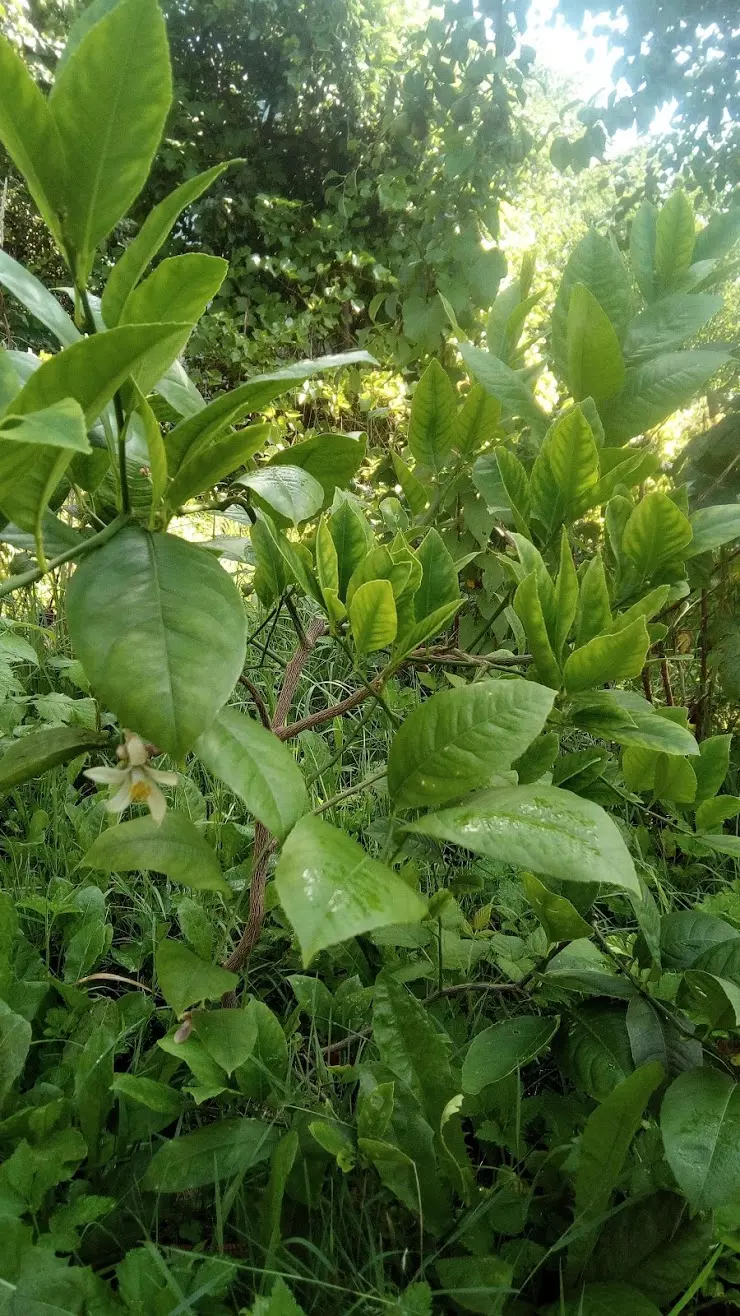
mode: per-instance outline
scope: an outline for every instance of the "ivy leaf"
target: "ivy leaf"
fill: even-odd
[[[94,841],[82,860],[82,866],[112,873],[148,870],[162,873],[172,880],[198,890],[214,890],[231,897],[231,889],[222,877],[220,865],[214,852],[188,817],[169,809],[160,825],[149,816],[137,818],[107,829]]]
[[[275,885],[280,902],[298,938],[305,967],[323,949],[387,924],[418,922],[426,913],[425,902],[396,873],[368,855],[351,837],[314,817],[306,816],[296,824],[284,845],[276,870]]]
[[[541,731],[554,702],[554,691],[532,682],[489,679],[459,689],[440,692],[412,711],[394,737],[388,760],[388,785],[390,793],[402,807],[429,806],[445,803],[484,783],[496,772],[507,770]]]
[[[74,574],[66,596],[71,641],[95,692],[116,714],[121,722],[179,759],[190,748],[229,698],[243,667],[246,636],[246,620],[241,598],[233,582],[210,553],[167,534],[150,534],[139,527],[126,527],[104,546],[88,555]]]
[[[407,826],[407,830],[455,843],[502,862],[566,880],[602,883],[639,894],[639,886],[632,861],[615,823],[597,804],[556,787],[532,785],[480,792],[461,805],[428,815]]]
[[[293,756],[276,735],[236,708],[221,709],[213,724],[196,741],[194,750],[209,771],[222,780],[271,833],[280,839],[284,838],[307,807],[307,795],[303,776]]]

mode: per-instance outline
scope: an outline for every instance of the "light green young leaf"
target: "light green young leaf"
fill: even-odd
[[[353,573],[347,586],[346,597],[347,606],[351,608],[352,601],[357,591],[363,584],[376,580],[387,580],[391,585],[395,602],[406,596],[410,582],[412,567],[411,561],[403,556],[396,561],[388,548],[379,545],[371,550],[363,559]]]
[[[724,795],[702,800],[698,805],[695,817],[697,830],[701,832],[712,831],[726,821],[734,819],[740,812],[740,797]],[[0,760],[0,771],[2,767],[2,760]]]
[[[282,906],[298,938],[305,967],[323,949],[375,928],[394,923],[417,922],[425,915],[426,907],[421,898],[396,873],[368,855],[350,836],[309,815],[298,821],[284,845],[276,870],[275,885]]]
[[[455,390],[447,373],[438,361],[433,359],[422,375],[413,394],[410,416],[408,442],[410,450],[417,464],[438,473],[443,468],[452,446],[457,410]]]
[[[68,346],[80,339],[80,333],[52,293],[22,265],[16,261],[4,251],[0,251],[0,284],[10,291],[35,318],[53,333],[63,346]]]
[[[563,667],[563,681],[568,693],[576,693],[611,682],[624,680],[638,676],[642,670],[650,644],[650,640],[644,618],[640,617],[622,630],[612,634],[596,636],[587,643],[570,654]]]
[[[692,205],[684,192],[677,189],[657,213],[655,251],[655,275],[660,286],[665,290],[676,285],[691,266],[695,242],[695,219]]]
[[[556,366],[560,375],[568,376],[568,339],[567,330],[568,314],[573,287],[578,283],[585,285],[600,305],[616,331],[617,339],[621,344],[632,309],[631,281],[625,263],[613,238],[600,234],[593,229],[575,246],[567,263],[558,291],[552,318],[552,348]]]
[[[184,326],[169,323],[152,325],[126,326],[82,339],[41,364],[31,375],[13,401],[14,415],[25,415],[46,408],[67,398],[73,398],[81,406],[88,424],[92,424],[128,377],[150,352],[172,341],[179,341]]]
[[[476,1034],[465,1055],[462,1067],[462,1085],[464,1093],[477,1094],[488,1085],[498,1082],[534,1059],[550,1042],[559,1027],[560,1020],[557,1016],[520,1015],[495,1024]]]
[[[186,815],[168,810],[160,825],[148,815],[105,829],[88,850],[81,862],[82,866],[108,872],[152,871],[162,873],[172,880],[197,890],[215,890],[230,898],[231,890],[222,877],[220,865],[215,853],[202,837],[201,833]]]
[[[583,283],[575,283],[571,293],[567,321],[568,379],[572,395],[577,402],[586,397],[592,397],[597,404],[614,395],[624,385],[625,373],[624,361],[615,329],[599,302]]]
[[[565,645],[578,611],[579,597],[579,583],[570,547],[567,531],[563,526],[561,534],[560,563],[555,592],[553,645],[557,661],[560,662]]]
[[[282,839],[307,808],[307,796],[303,776],[293,756],[274,734],[236,708],[223,708],[211,725],[196,741],[194,750],[209,771],[221,779],[272,834]]]
[[[559,689],[561,682],[560,668],[551,645],[539,595],[536,574],[532,570],[519,585],[514,596],[514,610],[524,627],[529,647],[534,659],[536,670],[543,683],[554,689]]]
[[[686,556],[691,557],[713,550],[740,537],[740,503],[702,508],[693,513],[690,519],[693,536]]]
[[[456,415],[453,438],[453,446],[462,457],[471,458],[494,437],[501,419],[501,405],[479,384],[475,384],[469,391],[462,406]]]
[[[391,582],[386,579],[375,579],[360,585],[354,593],[348,610],[353,639],[358,654],[364,654],[388,647],[395,639],[398,626],[395,601]]]
[[[253,1051],[257,1040],[257,1025],[253,1013],[243,1008],[221,1009],[193,1012],[192,1023],[194,1032],[211,1058],[230,1077],[236,1069],[245,1063]]]
[[[101,308],[104,321],[109,330],[120,322],[128,299],[136,287],[150,262],[164,243],[183,210],[200,197],[223,172],[238,161],[230,161],[216,166],[184,182],[149,212],[141,228],[120,257],[108,276],[102,297]]]
[[[125,1073],[118,1073],[114,1076],[112,1087],[117,1096],[126,1098],[160,1114],[176,1118],[182,1113],[186,1103],[184,1096],[169,1084],[141,1076]]]
[[[732,733],[724,735],[716,735],[705,739],[699,745],[699,756],[693,763],[697,781],[697,800],[702,801],[716,795],[722,785],[729,770]]]
[[[502,418],[518,417],[530,425],[536,433],[541,433],[546,423],[545,416],[535,401],[530,387],[524,377],[490,354],[468,343],[458,345],[465,365],[470,373],[493,399],[500,405]]]
[[[504,863],[570,881],[599,882],[639,894],[639,887],[631,857],[614,822],[597,804],[556,787],[531,785],[477,793],[461,805],[428,815],[407,826],[408,830],[455,843]]]
[[[393,653],[394,660],[401,659],[445,629],[455,616],[463,601],[459,599],[454,602],[444,605],[426,616],[420,621],[416,622],[399,634]]]
[[[60,138],[46,99],[26,68],[19,54],[6,38],[0,34],[0,141],[24,178],[29,191],[43,219],[53,236],[58,247],[63,251],[61,218],[65,185],[64,154]]]
[[[684,556],[684,552],[692,537],[691,525],[688,519],[667,495],[655,490],[644,497],[633,510],[625,526],[622,541],[622,550],[642,579],[647,579],[659,571],[662,566]]]
[[[210,553],[173,536],[147,533],[138,526],[126,527],[103,547],[89,554],[75,572],[66,595],[71,642],[97,695],[116,713],[120,722],[180,759],[212,722],[231,693],[244,665],[247,620],[237,587]]]
[[[709,1210],[735,1205],[740,1197],[740,1086],[731,1077],[706,1066],[680,1074],[667,1090],[661,1107],[661,1129],[666,1158],[681,1190],[695,1211]]]
[[[295,526],[315,515],[322,507],[324,500],[323,486],[307,471],[298,466],[282,465],[272,468],[266,466],[237,478],[236,483],[250,489],[276,512],[291,521]]]
[[[503,446],[495,448],[495,454],[501,480],[509,500],[519,533],[526,533],[531,506],[529,478],[523,465],[516,456]]]
[[[234,990],[238,983],[238,977],[220,966],[202,960],[182,943],[174,940],[165,940],[160,943],[155,954],[155,966],[159,988],[168,1005],[179,1016],[189,1007],[207,1000],[218,1000],[227,992]]]
[[[143,187],[162,134],[172,95],[170,64],[164,20],[156,0],[123,0],[91,27],[59,71],[50,95],[49,106],[58,133],[67,167],[64,194],[64,234],[75,263],[77,285],[84,287],[91,271],[96,247],[122,218]]]
[[[581,581],[579,603],[576,620],[576,649],[581,648],[596,636],[608,630],[612,623],[611,609],[607,584],[601,554],[597,553],[589,560]]]
[[[137,286],[128,299],[120,317],[119,324],[178,323],[184,325],[178,341],[169,340],[150,353],[134,372],[136,381],[143,394],[151,391],[184,349],[193,327],[219,289],[228,269],[227,261],[201,253],[188,253],[163,260],[150,275]]]
[[[50,499],[75,453],[87,453],[91,450],[87,436],[84,414],[76,401],[68,398],[44,409],[24,416],[7,416],[0,421],[0,507],[8,519],[36,536],[37,545],[41,542],[42,523]]]
[[[346,597],[346,592],[349,581],[354,571],[374,545],[374,537],[366,519],[360,510],[350,498],[338,496],[338,500],[329,517],[329,528],[337,551],[339,570],[339,595],[343,601]]]
[[[338,595],[339,583],[338,554],[326,518],[322,516],[317,527],[315,546],[315,573],[322,592],[326,598],[326,591],[333,591]]]
[[[425,485],[416,476],[396,452],[392,450],[391,455],[394,473],[413,515],[417,515],[423,512],[429,500],[429,494]]]
[[[151,483],[152,515],[163,499],[167,484],[167,461],[166,450],[159,423],[150,404],[141,390],[136,388],[136,411],[131,415],[127,437],[142,437],[146,445]]]
[[[686,727],[665,717],[646,700],[632,691],[613,690],[612,695],[620,707],[629,713],[633,725],[621,729],[615,736],[621,743],[634,745],[664,753],[684,756],[699,754],[699,747],[694,737]]]
[[[695,800],[697,785],[696,774],[691,763],[687,759],[661,754],[656,759],[652,788],[657,799],[683,804],[690,804]]]
[[[394,737],[388,759],[388,785],[390,793],[402,807],[429,806],[444,803],[482,785],[496,772],[507,770],[541,731],[552,708],[555,692],[532,682],[499,680],[488,680],[436,694],[412,711]]]
[[[607,628],[610,633],[620,631],[642,616],[647,623],[662,610],[667,600],[670,590],[670,585],[662,585],[655,588],[624,612],[617,615]]]
[[[167,491],[167,503],[172,508],[177,508],[195,496],[204,492],[245,464],[262,448],[270,436],[271,428],[270,423],[257,423],[236,431],[221,432],[193,444],[179,468]],[[165,442],[168,464],[171,468],[171,431]]]
[[[580,406],[575,406],[550,427],[534,464],[530,478],[532,512],[550,533],[564,521],[573,519],[589,506],[599,480],[599,454],[591,428]]]
[[[421,563],[422,571],[421,582],[414,596],[414,609],[416,622],[420,622],[444,607],[459,600],[458,574],[451,556],[444,543],[436,530],[430,529],[416,552],[417,560]]]
[[[549,890],[534,874],[524,872],[522,881],[525,894],[551,943],[577,940],[592,935],[592,930],[568,899]]]
[[[142,1187],[153,1193],[182,1193],[218,1182],[226,1182],[246,1173],[253,1167],[268,1159],[279,1136],[276,1126],[255,1119],[238,1117],[222,1120],[164,1142],[153,1156],[142,1180]]]

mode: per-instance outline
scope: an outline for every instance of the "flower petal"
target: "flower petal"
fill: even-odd
[[[179,776],[178,772],[147,768],[147,775],[155,782],[161,785],[172,787],[178,786]]]
[[[165,797],[156,785],[152,785],[147,800],[147,805],[154,821],[157,825],[161,825],[167,811],[167,803]]]
[[[131,788],[131,783],[127,775],[127,779],[117,792],[104,804],[107,811],[118,813],[124,812],[130,805],[132,801]]]
[[[102,766],[85,770],[83,775],[94,782],[112,785],[118,785],[127,779],[128,773],[128,769],[118,768],[114,768]]]

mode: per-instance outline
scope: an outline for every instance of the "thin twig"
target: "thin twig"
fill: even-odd
[[[269,712],[265,704],[261,693],[255,684],[246,676],[243,673],[239,680],[249,691],[255,704],[264,727],[270,731],[271,725]]]
[[[475,982],[455,985],[445,988],[441,988],[424,998],[424,1004],[428,1004],[440,998],[464,993],[470,991],[494,991],[505,992],[509,991],[520,992],[525,991],[521,983],[504,983]]]
[[[283,727],[275,729],[277,734],[281,740],[287,740],[295,737],[304,731],[313,729],[353,709],[370,696],[379,682],[375,681],[370,683],[370,688],[363,687],[338,703]]]
[[[384,767],[355,784],[339,792],[323,803],[319,805],[312,810],[313,815],[321,813],[373,784],[387,775],[387,769]]]
[[[81,978],[72,983],[72,986],[79,986],[85,983],[101,980],[122,983],[132,986],[154,995],[153,989],[141,982],[122,975],[106,972],[98,972]]]

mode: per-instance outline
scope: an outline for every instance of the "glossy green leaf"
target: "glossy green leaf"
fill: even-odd
[[[129,423],[128,435],[143,438],[146,448],[150,473],[152,507],[156,508],[161,502],[165,494],[167,483],[167,463],[166,450],[160,426],[151,406],[139,389],[137,393],[136,411],[132,413]]]
[[[624,361],[615,328],[591,291],[583,283],[575,283],[570,296],[567,320],[568,380],[573,397],[577,402],[589,395],[598,404],[614,395],[624,385],[625,373]]]
[[[553,645],[557,661],[561,661],[562,653],[578,611],[579,597],[579,583],[566,529],[563,525],[561,535],[559,570],[555,588]]]
[[[407,826],[409,830],[455,843],[504,863],[571,881],[599,882],[638,893],[639,888],[632,861],[615,823],[597,804],[556,787],[531,785],[505,789],[480,792],[461,805],[428,815]]]
[[[439,1128],[444,1110],[456,1088],[450,1064],[450,1048],[448,1036],[437,1028],[423,1004],[415,998],[405,985],[390,974],[381,974],[376,982],[373,1004],[373,1040],[378,1049],[382,1064],[405,1084],[421,1107],[432,1128]]]
[[[683,982],[688,992],[688,996],[679,998],[681,1004],[686,1006],[690,1004],[694,1012],[698,1011],[708,1022],[711,1029],[733,1030],[740,1026],[740,986],[731,981],[698,969],[690,969],[685,972]]]
[[[452,446],[457,412],[457,404],[454,388],[447,373],[438,361],[432,360],[422,375],[413,394],[409,423],[408,442],[410,450],[417,464],[437,472],[444,466]]]
[[[686,406],[728,360],[728,352],[715,348],[699,348],[679,352],[663,353],[641,364],[627,369],[624,387],[616,396],[602,405],[601,413],[608,443],[622,446],[631,438],[652,429],[682,407]]]
[[[0,141],[24,178],[29,191],[44,221],[61,249],[61,214],[63,209],[64,175],[64,155],[61,141],[46,99],[32,78],[19,54],[4,35],[0,35]]]
[[[515,518],[515,522],[520,533],[526,529],[530,513],[531,502],[528,476],[525,468],[516,456],[503,446],[495,448],[495,458],[501,480]]]
[[[30,376],[21,391],[13,400],[13,412],[18,415],[26,415],[50,406],[66,398],[73,398],[82,407],[88,424],[92,424],[128,377],[150,352],[171,341],[179,341],[183,326],[169,323],[152,325],[125,326],[81,340],[41,364]]]
[[[114,1077],[111,1089],[119,1098],[123,1097],[159,1114],[175,1119],[182,1113],[186,1103],[184,1095],[168,1084],[147,1077],[124,1073],[117,1073]]]
[[[532,682],[499,680],[487,680],[456,689],[440,692],[413,710],[394,737],[388,759],[388,788],[400,806],[409,807],[442,804],[486,783],[493,773],[507,770],[541,731],[552,708],[555,692]]]
[[[462,456],[471,457],[493,438],[498,428],[501,416],[501,405],[479,384],[475,384],[469,391],[456,417],[453,436],[453,446]]]
[[[4,251],[0,251],[0,284],[15,296],[28,311],[41,323],[52,332],[63,346],[68,346],[79,340],[81,336],[79,331],[51,292],[23,266]]]
[[[646,700],[632,691],[613,690],[612,694],[619,706],[629,714],[632,725],[622,728],[615,737],[620,743],[638,746],[667,754],[684,755],[698,755],[699,747],[692,733],[684,726],[665,717]]]
[[[162,134],[172,95],[169,55],[164,20],[156,0],[123,0],[91,27],[61,68],[52,88],[49,105],[60,139],[67,168],[64,195],[64,236],[75,258],[76,278],[83,287],[92,268],[95,249],[127,211],[143,187]]]
[[[322,486],[324,493],[324,507],[331,502],[336,488],[345,489],[350,484],[363,462],[366,450],[366,439],[364,435],[357,437],[339,433],[317,434],[283,449],[272,456],[267,464],[271,467],[287,465],[299,467],[308,473]]]
[[[730,941],[737,941],[740,947],[740,932],[717,917],[696,911],[680,910],[664,915],[661,921],[661,953],[666,968],[677,971],[691,967],[706,952],[717,946]]]
[[[459,599],[458,574],[451,556],[444,543],[436,530],[430,529],[415,554],[422,567],[422,580],[414,596],[414,609],[416,621],[420,622],[443,607]]]
[[[612,634],[595,637],[568,656],[563,669],[563,681],[568,693],[576,693],[611,682],[624,680],[639,676],[644,665],[650,641],[644,619],[638,618],[623,630]]]
[[[567,321],[573,287],[578,283],[585,285],[604,311],[615,330],[618,341],[622,341],[627,324],[631,316],[632,300],[629,273],[614,239],[603,235],[592,229],[575,247],[566,265],[558,291],[552,318],[552,348],[558,373],[566,377],[568,370],[568,346]]]
[[[627,1029],[624,1003],[610,1005],[600,1001],[583,1005],[572,1014],[565,1051],[565,1069],[569,1076],[596,1101],[602,1101],[634,1068]]]
[[[576,648],[580,649],[590,641],[610,628],[612,621],[609,593],[601,553],[596,553],[588,562],[580,583],[579,603],[576,618]]]
[[[270,1157],[280,1134],[275,1126],[252,1118],[232,1118],[219,1121],[165,1142],[154,1155],[142,1180],[142,1188],[157,1193],[181,1193],[222,1181],[227,1181],[244,1174]]]
[[[729,770],[732,734],[710,736],[699,744],[699,756],[693,764],[697,780],[697,801],[705,800],[717,794]]]
[[[659,299],[632,320],[628,329],[624,345],[624,352],[631,364],[664,353],[672,352],[697,335],[704,325],[722,309],[722,298],[713,294],[700,294],[676,293]]]
[[[236,483],[249,489],[265,502],[277,513],[291,521],[295,526],[315,515],[322,507],[324,500],[324,488],[308,471],[296,466],[282,465],[272,468],[266,466],[237,478]]]
[[[524,627],[529,649],[533,656],[537,673],[541,681],[553,689],[559,689],[561,682],[560,668],[552,648],[539,594],[536,574],[533,570],[522,581],[515,592],[513,608]]]
[[[419,480],[396,452],[391,452],[391,458],[395,475],[413,515],[419,515],[427,506],[429,499],[429,493],[423,482]]]
[[[640,291],[647,302],[651,302],[654,294],[654,268],[657,213],[655,206],[645,199],[640,205],[633,219],[630,230],[630,262]]]
[[[691,266],[695,242],[695,220],[692,204],[682,190],[675,190],[658,212],[656,224],[655,260],[655,272],[658,283],[665,288],[675,286]]]
[[[155,966],[159,989],[170,1008],[179,1016],[189,1007],[207,1000],[218,1000],[226,993],[234,990],[238,983],[238,977],[220,966],[202,960],[180,941],[164,940],[159,945],[155,954]]]
[[[715,830],[724,822],[734,819],[740,812],[740,797],[725,795],[703,800],[698,805],[695,818],[697,830],[702,832]]]
[[[519,1015],[514,1018],[497,1023],[475,1036],[464,1057],[462,1069],[462,1085],[464,1093],[477,1094],[485,1087],[502,1079],[531,1061],[550,1043],[559,1026],[558,1016]]]
[[[649,578],[667,563],[683,556],[692,536],[691,524],[674,502],[664,493],[655,490],[644,497],[637,505],[626,523],[622,540],[622,550],[642,579]]]
[[[652,590],[623,613],[618,614],[609,624],[608,629],[611,634],[622,630],[640,617],[644,617],[646,622],[662,610],[670,592],[670,585],[661,585]]]
[[[343,496],[336,504],[331,513],[328,524],[337,551],[339,571],[339,594],[341,599],[345,600],[347,587],[352,574],[374,544],[374,537],[366,518],[352,500]]]
[[[153,272],[136,287],[127,300],[120,317],[119,324],[179,323],[184,326],[177,342],[170,340],[159,345],[136,369],[135,380],[144,394],[150,392],[186,345],[190,332],[220,288],[228,268],[227,262],[220,258],[200,253],[188,253],[162,260]]]
[[[293,927],[301,947],[304,966],[321,950],[378,927],[393,923],[418,922],[427,911],[424,902],[396,873],[368,855],[351,837],[314,817],[309,816],[299,820],[284,845],[276,870],[275,885],[282,906]]]
[[[661,1129],[666,1158],[681,1190],[694,1210],[707,1210],[736,1205],[740,1193],[740,1086],[732,1078],[714,1069],[703,1067],[680,1075],[667,1090],[661,1107]]]
[[[78,726],[59,726],[33,732],[12,743],[0,759],[0,791],[6,791],[23,782],[37,777],[57,766],[65,763],[107,741],[106,735]]]
[[[352,634],[356,650],[361,655],[387,647],[394,642],[397,630],[397,617],[392,585],[386,578],[365,582],[355,591],[348,609]]]
[[[458,348],[467,369],[489,395],[499,403],[503,418],[519,417],[539,433],[545,428],[545,417],[535,401],[530,387],[524,377],[487,352],[468,343],[461,343]]]
[[[167,491],[167,501],[170,507],[177,508],[195,496],[206,491],[244,465],[262,448],[269,438],[271,430],[269,423],[257,423],[236,431],[221,432],[206,438],[191,447],[185,459],[180,465]],[[166,437],[165,447],[168,463],[171,467],[170,434]]]
[[[461,607],[462,600],[458,600],[444,605],[413,624],[398,635],[393,654],[394,660],[399,660],[430,640],[447,627]]]
[[[718,505],[697,510],[690,518],[693,537],[686,556],[691,557],[713,550],[740,537],[740,503],[725,505]]]
[[[591,929],[568,899],[551,891],[531,873],[524,873],[522,881],[525,894],[551,943],[576,940],[591,935]]]
[[[90,449],[83,412],[75,400],[68,398],[44,409],[24,416],[7,416],[0,421],[0,509],[21,528],[34,534],[40,543],[42,525],[49,501],[75,453],[89,453]]]
[[[149,212],[140,230],[126,248],[109,274],[102,296],[101,309],[106,326],[110,329],[119,323],[128,298],[136,287],[150,262],[162,246],[183,211],[203,194],[234,161],[217,165],[185,181]]]
[[[131,525],[84,559],[71,580],[66,599],[71,642],[97,695],[117,714],[119,721],[179,759],[211,723],[232,692],[244,664],[247,619],[235,584],[209,552],[169,535],[151,535]]]
[[[282,839],[307,808],[307,798],[304,780],[293,756],[274,734],[250,717],[234,708],[224,708],[195,744],[195,752],[209,771],[222,780],[242,801],[253,815],[275,836]]]
[[[396,561],[389,549],[384,546],[376,546],[365,556],[353,573],[347,586],[346,601],[349,608],[357,591],[363,584],[377,580],[385,580],[390,583],[396,603],[407,595],[411,582],[412,564],[410,558],[401,557]],[[418,574],[421,576],[421,568]]]
[[[198,890],[215,890],[229,897],[232,891],[223,879],[216,854],[187,816],[169,809],[160,825],[148,815],[105,829],[87,851],[81,866],[107,872],[152,871],[162,873],[172,880]]]
[[[168,436],[168,457],[171,473],[175,474],[182,462],[196,444],[202,445],[235,424],[247,414],[261,411],[274,399],[312,376],[349,365],[374,364],[374,359],[362,350],[326,356],[310,361],[300,361],[275,372],[256,376],[232,391],[222,394],[195,414],[174,427]]]
[[[580,406],[575,406],[550,427],[532,469],[530,483],[532,513],[551,534],[565,519],[573,519],[590,506],[593,493],[599,483],[599,456],[592,429]]]
[[[687,759],[661,754],[657,759],[652,788],[657,799],[683,804],[692,803],[695,799],[697,782],[693,766]]]

